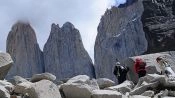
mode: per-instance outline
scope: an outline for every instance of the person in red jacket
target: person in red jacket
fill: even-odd
[[[143,59],[139,58],[136,58],[134,66],[135,71],[138,75],[139,78],[145,76],[146,74],[146,70],[145,66],[146,68],[146,63]]]

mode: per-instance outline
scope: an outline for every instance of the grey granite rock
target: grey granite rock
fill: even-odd
[[[123,98],[121,93],[116,91],[110,90],[94,90],[91,96],[91,98]]]
[[[175,25],[175,1],[173,0],[143,0],[144,11],[142,15],[142,19],[141,19],[143,24],[143,28],[146,36],[146,38],[148,42],[148,48],[147,53],[152,53],[166,51],[170,51],[175,50]]]
[[[101,89],[102,89],[116,85],[115,84],[115,82],[109,79],[105,78],[100,78],[96,79],[96,80],[100,88]]]
[[[128,57],[131,56],[138,55],[144,53],[147,49],[147,41],[145,37],[145,33],[144,33],[142,24],[141,20],[141,16],[144,9],[141,1],[139,0],[138,1],[134,3],[129,6],[123,8],[119,8],[113,7],[105,12],[106,13],[102,16],[101,21],[98,27],[98,32],[95,44],[95,63],[96,77],[99,78],[108,78],[114,80],[115,78],[113,74],[113,70],[116,60],[115,61],[116,57],[119,61],[122,61]]]
[[[45,72],[47,73],[35,74],[31,77],[30,82],[37,82],[43,80],[49,80],[53,82],[55,79],[56,81],[56,76],[50,73],[49,73]]]
[[[57,79],[59,79],[61,80],[65,78],[69,78],[78,75],[87,75],[91,77],[94,77],[94,67],[92,61],[89,56],[87,52],[84,48],[81,37],[79,32],[71,23],[67,22],[60,28],[58,25],[52,24],[51,32],[48,40],[44,47],[44,53],[45,71],[48,72],[49,72],[55,75],[56,75]]]
[[[135,83],[137,83],[138,79],[138,75],[135,73],[134,68],[134,63],[136,58],[141,58],[145,61],[147,65],[146,68],[147,74],[149,74],[160,73],[161,69],[160,71],[160,65],[156,62],[156,58],[160,56],[164,58],[168,63],[168,64],[172,65],[171,67],[175,72],[175,65],[174,67],[175,63],[175,51],[170,51],[166,52],[163,52],[150,54],[142,55],[138,56],[130,57],[126,60],[125,59],[124,64],[128,66],[130,70],[129,69],[128,75],[128,79],[134,82]]]
[[[130,56],[138,55],[142,54],[162,52],[167,51],[171,51],[175,50],[175,26],[174,28],[175,22],[175,1],[173,0],[127,0],[127,3],[125,4],[120,5],[119,8],[113,7],[110,9],[106,11],[106,12],[101,19],[101,21],[98,27],[98,32],[95,45],[95,67],[97,78],[102,77],[106,77],[112,79],[114,79],[114,75],[112,73],[115,63],[114,63],[116,58],[120,61]]]
[[[56,85],[52,82],[48,80],[41,80],[41,81],[31,84],[31,87],[29,88],[27,88],[26,93],[30,94],[29,95],[29,98],[62,98],[60,92],[59,93],[59,88],[56,86],[58,85]]]
[[[13,61],[10,55],[7,53],[0,52],[0,79],[3,80],[7,74],[11,67],[13,63]]]
[[[42,73],[44,70],[43,54],[38,45],[36,37],[35,32],[31,26],[29,25],[31,24],[20,22],[16,22],[18,23],[14,24],[10,31],[8,35],[7,42],[7,46],[6,51],[11,55],[13,60],[14,60],[14,64],[8,74],[7,78],[11,78],[16,75],[17,75],[21,76],[25,78],[31,77],[33,74]]]

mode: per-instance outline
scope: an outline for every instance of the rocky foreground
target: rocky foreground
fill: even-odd
[[[4,80],[4,78],[8,72],[13,63],[13,62],[9,54],[5,53],[0,53],[0,70],[1,74],[0,87],[0,98],[158,98],[175,97],[175,81],[166,77],[165,75],[151,74],[149,74],[142,78],[140,78],[137,84],[135,84],[131,81],[127,80],[121,84],[120,85],[116,85],[116,83],[110,79],[104,78],[93,79],[86,75],[79,75],[69,79],[59,80],[56,79],[56,76],[50,73],[35,74],[30,78],[26,79],[19,76],[15,76],[11,79],[7,80]]]
[[[48,73],[44,73],[42,74],[33,75],[32,79],[27,80],[19,76],[15,76],[11,81],[1,80],[0,81],[0,98],[160,98],[173,97],[175,98],[175,81],[172,81],[163,75],[152,74],[148,74],[148,75],[140,79],[136,86],[132,81],[127,80],[123,83],[119,85],[115,85],[115,82],[106,78],[94,79],[90,79],[90,77],[86,75],[79,75],[70,79],[66,81],[56,81],[56,79],[53,74]]]

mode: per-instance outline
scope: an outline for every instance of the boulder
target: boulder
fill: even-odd
[[[23,97],[15,95],[11,95],[10,98],[23,98]],[[26,98],[25,96],[24,98]]]
[[[92,95],[93,90],[97,90],[99,89],[98,85],[96,81],[93,80],[89,81],[91,80],[87,81],[86,83],[68,83],[62,84],[60,88],[62,92],[63,92],[65,97],[68,98],[91,98],[91,93]]]
[[[96,80],[94,79],[90,80],[88,80],[85,82],[84,83],[89,85],[91,87],[95,89],[100,89],[98,84]]]
[[[170,88],[175,88],[175,81],[171,81],[167,80],[166,81],[164,84],[165,87]]]
[[[0,74],[1,72],[0,76],[0,80],[3,80],[7,74],[11,67],[13,63],[13,61],[10,55],[7,53],[0,52]]]
[[[156,82],[150,83],[145,83],[139,87],[132,90],[129,94],[132,95],[140,95],[146,91],[151,89],[155,89],[159,87],[158,86],[161,84],[157,81]]]
[[[29,78],[30,77],[34,74],[43,73],[44,69],[44,67],[43,54],[38,45],[36,36],[35,32],[29,23],[19,22],[18,22],[12,26],[11,30],[8,35],[7,40],[6,51],[11,55],[13,60],[14,60],[14,65],[10,70],[7,76],[7,78],[11,78],[15,75],[17,75],[21,76],[25,78]]]
[[[116,85],[115,84],[115,82],[109,79],[105,78],[101,78],[97,79],[97,82],[101,90],[102,89],[107,88],[108,87]]]
[[[151,98],[151,97],[139,95],[134,95],[132,96],[128,97],[130,98]]]
[[[2,86],[0,86],[0,97],[3,98],[10,98],[10,93]]]
[[[126,94],[126,92],[130,92],[134,87],[134,83],[131,81],[126,81],[118,85],[109,87],[104,89],[108,90],[112,90],[117,91],[123,94]]]
[[[87,75],[93,78],[95,76],[94,67],[91,59],[84,47],[82,41],[79,31],[69,22],[67,22],[61,27],[59,27],[59,25],[52,24],[51,31],[49,38],[46,43],[43,50],[44,54],[45,71],[53,74],[56,75],[57,79],[62,80],[66,78],[70,78],[77,75]]]
[[[24,82],[17,84],[15,87],[14,92],[16,92],[14,93],[26,95],[28,87],[29,88],[31,88],[31,85],[34,83],[28,82]]]
[[[168,96],[168,90],[166,89],[164,90],[163,90],[158,93],[153,97],[155,98],[163,98],[167,96]]]
[[[41,80],[41,81],[34,83],[30,86],[31,87],[26,89],[28,90],[26,90],[30,98],[61,98],[61,97],[58,87],[52,82],[48,80]]]
[[[168,91],[168,95],[171,96],[175,97],[175,91]]]
[[[79,75],[74,77],[73,77],[68,80],[67,83],[84,83],[89,80],[90,80],[90,77],[86,75]]]
[[[160,56],[165,59],[169,63],[174,71],[175,71],[175,51],[169,51],[167,52],[163,52],[150,54],[142,55],[138,56],[130,57],[124,61],[124,64],[128,66],[130,70],[129,69],[128,76],[127,74],[129,80],[134,81],[132,82],[137,83],[138,81],[138,75],[135,73],[134,68],[134,63],[136,58],[141,58],[145,61],[147,65],[146,68],[147,74],[149,74],[160,73],[161,69],[160,71],[160,65],[157,63],[156,58]]]
[[[92,93],[91,98],[123,98],[121,93],[117,92],[118,91],[106,90],[94,90]]]
[[[8,81],[14,85],[16,85],[20,83],[27,82],[29,81],[25,79],[20,76],[14,76],[12,79],[8,80]]]
[[[0,97],[3,98],[10,98],[10,95],[14,89],[14,87],[11,83],[4,81],[1,80],[0,83]]]
[[[137,88],[143,85],[143,82],[149,83],[158,82],[163,85],[166,85],[167,83],[167,77],[164,75],[152,74],[148,74],[145,76],[140,78],[137,84],[134,88]]]
[[[37,82],[44,79],[47,80],[53,81],[56,80],[56,76],[50,73],[49,73],[45,72],[47,73],[38,74],[34,74],[31,79],[30,81],[33,82]]]
[[[146,91],[140,95],[144,96],[147,96],[152,98],[154,96],[155,92],[150,90]]]

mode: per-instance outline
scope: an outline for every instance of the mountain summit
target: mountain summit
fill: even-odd
[[[19,75],[28,78],[26,77],[30,77],[34,74],[41,73],[44,71],[44,67],[43,54],[38,45],[35,32],[32,27],[31,27],[29,23],[17,22],[17,23],[13,25],[11,30],[9,33],[7,40],[7,46],[6,51],[11,55],[13,60],[14,60],[14,64],[9,72],[7,77],[10,77],[15,75]]]

